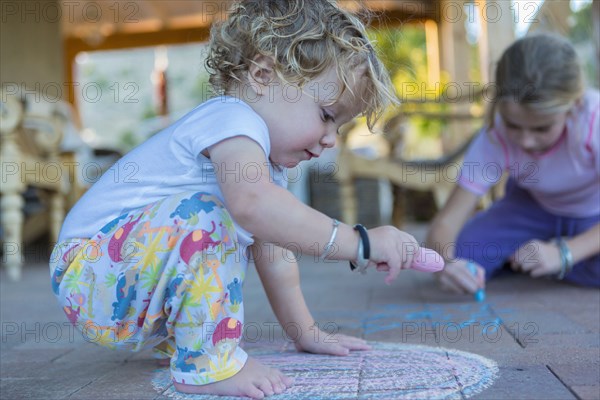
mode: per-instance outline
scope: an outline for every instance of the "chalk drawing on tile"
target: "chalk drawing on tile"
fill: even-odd
[[[499,373],[495,362],[475,354],[437,347],[391,343],[374,342],[370,351],[354,352],[345,357],[336,357],[294,352],[293,345],[285,345],[270,343],[257,343],[246,349],[249,354],[267,365],[281,369],[286,374],[295,378],[295,385],[282,394],[269,397],[274,400],[303,399],[317,400],[322,399],[459,399],[468,398],[491,386]],[[156,391],[176,400],[215,400],[234,399],[229,397],[189,395],[176,392],[172,386],[168,368],[155,370],[152,383]]]

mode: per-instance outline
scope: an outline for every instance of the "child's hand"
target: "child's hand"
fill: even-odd
[[[434,274],[435,275],[441,287],[446,290],[461,294],[473,294],[479,289],[483,289],[485,286],[485,269],[476,264],[477,272],[476,276],[468,269],[467,264],[468,261],[463,259],[458,259],[454,261],[446,263],[444,270]]]
[[[532,240],[522,245],[511,257],[511,267],[513,270],[527,274],[534,278],[554,274],[560,273],[561,263],[560,251],[557,245],[551,242],[545,242],[538,240]]]
[[[353,350],[370,350],[371,348],[364,339],[359,338],[337,333],[334,334],[325,332],[319,329],[315,328],[315,330],[302,335],[295,343],[297,350],[317,354],[323,354],[341,356],[346,356]]]
[[[371,251],[369,266],[375,266],[378,271],[387,271],[388,273],[385,279],[386,284],[390,284],[398,275],[400,270],[410,268],[414,257],[419,247],[418,243],[413,236],[405,232],[399,230],[391,226],[384,226],[369,230],[368,232]]]

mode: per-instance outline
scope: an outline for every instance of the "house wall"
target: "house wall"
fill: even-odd
[[[0,82],[7,92],[12,92],[16,90],[37,90],[49,100],[63,98],[66,94],[64,82],[63,53],[60,18],[62,13],[59,2],[55,0],[37,0],[31,1],[3,0],[0,4]]]

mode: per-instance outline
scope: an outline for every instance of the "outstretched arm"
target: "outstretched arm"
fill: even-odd
[[[237,223],[258,238],[274,243],[293,243],[301,249],[303,254],[320,255],[332,232],[332,219],[299,201],[288,191],[272,182],[264,151],[256,142],[246,137],[232,137],[210,147],[210,157],[219,172],[219,183],[228,210]],[[388,283],[397,277],[401,269],[407,269],[411,266],[414,254],[412,250],[418,246],[414,237],[391,226],[369,229],[370,249],[370,266],[387,271],[386,279]],[[342,260],[356,260],[359,238],[351,226],[341,223],[335,240],[336,252],[329,255],[328,258]],[[232,173],[246,170],[246,166],[252,166],[252,171],[257,171],[247,178],[243,173]]]
[[[439,249],[438,252],[447,260],[454,259],[455,255],[453,252],[454,246],[449,245],[454,243],[459,233],[477,206],[478,196],[457,185],[453,190],[448,200],[444,206],[437,214],[432,222],[426,241],[428,247],[435,249]],[[445,254],[440,250],[446,250]]]
[[[472,272],[467,267],[467,260],[455,259],[454,244],[460,231],[476,208],[478,196],[457,185],[445,205],[434,218],[426,242],[426,246],[439,251],[447,262],[444,270],[435,275],[443,288],[459,293],[474,293],[485,285],[483,268],[479,267],[477,276],[473,276]]]
[[[365,350],[370,348],[364,340],[357,338],[339,334],[333,336],[319,330],[307,306],[301,290],[298,264],[290,251],[276,246],[273,252],[273,245],[257,240],[252,247],[254,262],[272,308],[279,322],[283,328],[290,327],[289,337],[297,337],[295,344],[298,350],[319,354],[346,355],[352,350]]]
[[[553,241],[546,242],[538,240],[531,240],[520,247],[514,254],[512,258],[512,266],[515,270],[530,274],[533,277],[539,277],[547,275],[555,275],[559,273],[562,263],[560,250]],[[582,233],[567,240],[566,243],[571,252],[573,265],[600,253],[600,223],[590,229]]]
[[[566,241],[572,252],[573,258],[573,263],[575,264],[600,253],[600,223],[599,223],[587,231]]]

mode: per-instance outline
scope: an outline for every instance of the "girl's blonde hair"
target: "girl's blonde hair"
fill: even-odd
[[[337,6],[334,1],[322,0],[248,0],[237,3],[226,21],[213,25],[206,64],[213,89],[217,94],[225,94],[237,82],[244,83],[243,76],[256,55],[266,55],[275,59],[275,71],[282,80],[301,86],[335,66],[342,86],[337,95],[349,88],[349,78],[354,68],[361,64],[367,65],[367,82],[362,98],[366,104],[364,112],[370,130],[386,107],[397,100],[388,73],[378,59],[365,31],[363,23],[355,16]]]
[[[584,88],[581,66],[575,48],[565,39],[555,34],[536,34],[516,41],[504,52],[497,65],[495,80],[495,91],[488,111],[487,124],[492,127],[497,103],[501,101],[511,100],[533,111],[543,113],[556,113],[568,111],[583,94]]]

